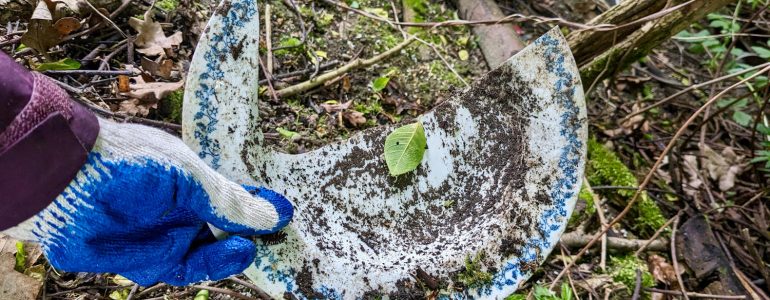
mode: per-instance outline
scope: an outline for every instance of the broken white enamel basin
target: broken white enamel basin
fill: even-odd
[[[294,219],[281,235],[257,240],[259,256],[245,274],[274,298],[290,295],[300,299],[420,298],[435,293],[442,299],[503,298],[517,289],[557,243],[571,213],[579,190],[585,161],[586,113],[579,73],[568,46],[558,29],[553,29],[465,91],[460,92],[421,117],[429,145],[421,164],[414,172],[397,177],[389,176],[383,156],[384,137],[399,125],[377,127],[359,133],[347,140],[294,156],[264,146],[257,106],[258,42],[258,16],[254,0],[224,1],[213,17],[198,46],[188,76],[184,106],[183,138],[207,163],[231,179],[246,184],[266,186],[285,195],[295,206]],[[483,251],[482,270],[491,274],[491,280],[464,287],[457,275],[463,273],[465,257],[475,257]]]

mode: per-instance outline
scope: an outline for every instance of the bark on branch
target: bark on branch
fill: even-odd
[[[655,20],[647,22],[627,35],[602,35],[598,33],[590,34],[584,34],[578,33],[568,36],[573,53],[577,52],[583,57],[591,57],[590,53],[601,53],[588,62],[579,64],[584,87],[590,87],[596,81],[612,75],[648,54],[654,48],[675,34],[685,29],[692,23],[696,21],[734,1],[735,0],[697,0],[682,8]],[[604,19],[614,18],[618,15],[626,15],[637,9],[631,4],[642,3],[647,3],[648,0],[639,0],[635,1],[622,1],[630,5],[622,6],[617,6],[597,18],[597,23]],[[673,1],[672,6],[686,2],[681,0]],[[654,0],[655,4],[666,3],[666,0]],[[589,51],[582,50],[589,44],[593,45]],[[613,36],[617,37],[613,47]]]
[[[634,239],[629,239],[614,237],[607,237],[607,248],[626,252],[635,251],[642,247],[650,241],[646,240]],[[560,241],[562,244],[570,248],[580,248],[588,244],[589,241],[593,238],[593,234],[589,235],[575,232],[569,232],[562,235]],[[666,251],[668,248],[668,242],[664,239],[652,240],[646,247],[647,250],[656,251]]]

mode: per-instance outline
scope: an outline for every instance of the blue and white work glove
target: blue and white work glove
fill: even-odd
[[[293,215],[293,205],[281,195],[265,188],[244,187],[228,180],[208,166],[179,139],[159,130],[141,125],[122,124],[100,119],[100,132],[86,163],[62,194],[39,214],[4,232],[14,237],[39,242],[51,264],[64,271],[118,273],[143,286],[164,282],[174,285],[183,285],[199,281],[221,279],[241,272],[255,259],[256,249],[252,241],[235,235],[217,242],[207,226],[207,222],[227,232],[240,235],[256,235],[276,232],[290,221]]]

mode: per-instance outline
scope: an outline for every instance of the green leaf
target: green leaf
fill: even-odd
[[[301,137],[301,134],[300,134],[296,132],[284,129],[284,128],[279,127],[275,129],[285,138],[288,139],[293,140],[297,139]]]
[[[209,298],[210,292],[207,290],[203,289],[198,292],[194,298],[194,300],[208,300]]]
[[[389,81],[390,78],[385,76],[386,77],[379,77],[372,81],[370,85],[373,91],[375,92],[379,92],[383,90],[387,85]]]
[[[752,50],[759,56],[764,59],[770,59],[770,49],[768,49],[763,47],[755,46],[751,46]]]
[[[109,294],[109,298],[113,300],[125,300],[127,299],[130,292],[128,289],[119,289],[121,290],[116,290]]]
[[[752,117],[748,114],[742,111],[738,110],[735,110],[732,116],[733,120],[742,126],[746,127],[747,126],[751,123],[752,119]]]
[[[560,295],[562,300],[571,300],[572,298],[572,291],[570,286],[567,282],[563,282],[561,286],[561,295]]]
[[[80,69],[81,65],[79,61],[70,58],[66,58],[55,62],[42,63],[36,67],[36,71],[41,72],[51,70],[75,70]]]
[[[537,284],[534,288],[534,295],[535,299],[540,300],[553,300],[558,299],[553,291],[552,291],[546,287],[538,285]]]
[[[527,296],[522,294],[512,294],[505,298],[504,300],[526,300],[527,298]]]
[[[15,270],[23,273],[25,269],[26,261],[26,254],[23,243],[19,241],[17,241],[15,247],[16,245],[15,264]]]
[[[464,50],[460,50],[458,53],[458,56],[460,60],[465,61],[469,59],[469,55],[468,51]]]
[[[427,141],[425,136],[424,129],[420,121],[397,128],[387,136],[384,149],[385,159],[391,176],[397,176],[409,172],[417,168],[423,157],[427,145]]]

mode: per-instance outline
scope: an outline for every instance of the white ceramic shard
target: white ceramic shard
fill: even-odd
[[[576,201],[585,162],[586,114],[580,78],[573,57],[558,28],[553,29],[465,91],[460,92],[421,117],[429,145],[422,162],[414,172],[397,177],[389,176],[383,156],[384,137],[399,125],[383,126],[362,131],[349,139],[300,155],[283,154],[263,144],[257,107],[258,41],[259,26],[255,0],[225,0],[212,18],[194,54],[186,86],[183,121],[183,139],[212,167],[237,182],[268,187],[283,194],[295,204],[294,220],[281,234],[257,240],[259,255],[255,264],[245,272],[255,283],[277,299],[288,293],[300,299],[420,298],[427,294],[432,280],[438,282],[439,299],[501,299],[516,290],[556,245]],[[464,267],[465,257],[476,257],[481,251],[485,253],[481,268],[492,274],[492,281],[469,287],[456,280]]]

